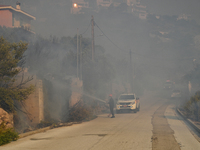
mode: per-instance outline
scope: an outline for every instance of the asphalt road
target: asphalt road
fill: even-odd
[[[64,150],[127,150],[131,149],[138,150],[167,150],[172,149],[195,150],[200,149],[200,144],[197,139],[186,125],[182,119],[176,114],[175,110],[175,106],[179,104],[179,101],[166,99],[154,93],[148,93],[140,98],[141,104],[141,110],[136,113],[130,113],[116,114],[116,118],[108,118],[106,114],[99,115],[98,118],[91,121],[66,127],[57,128],[49,130],[45,132],[36,134],[23,138],[11,143],[0,147],[0,150],[57,150],[55,149]]]

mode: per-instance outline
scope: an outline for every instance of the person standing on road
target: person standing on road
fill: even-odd
[[[114,101],[112,97],[112,94],[110,94],[109,97],[109,102],[110,112],[112,115],[111,119],[112,118],[115,118],[114,113],[114,109],[113,111],[114,107]]]

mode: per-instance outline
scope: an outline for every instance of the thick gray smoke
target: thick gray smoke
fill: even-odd
[[[200,22],[200,18],[198,14],[200,13],[199,7],[200,5],[200,1],[198,0],[189,0],[191,1],[185,0],[175,0],[177,1],[171,0],[164,1],[162,0],[141,0],[141,2],[142,4],[147,6],[147,10],[151,13],[159,15],[171,15],[169,16],[177,15],[177,16],[185,14],[186,15],[187,15],[193,19],[195,19],[199,24]]]
[[[183,82],[182,77],[186,75],[190,71],[194,69],[194,59],[198,60],[199,42],[200,30],[199,6],[200,2],[197,0],[187,1],[189,0],[180,0],[176,1],[170,0],[166,1],[160,0],[141,0],[141,5],[146,6],[145,11],[147,16],[146,19],[140,19],[138,15],[130,12],[131,8],[122,6],[117,8],[113,6],[106,9],[100,9],[98,12],[91,9],[86,9],[83,14],[70,14],[71,2],[66,0],[37,0],[33,1],[27,0],[21,0],[21,9],[31,14],[37,18],[32,23],[33,28],[37,35],[39,34],[43,37],[47,38],[56,36],[59,40],[63,36],[67,37],[69,36],[74,37],[77,33],[77,27],[79,33],[85,38],[91,39],[91,27],[90,23],[92,14],[94,16],[95,24],[94,29],[95,41],[95,45],[100,45],[106,51],[102,55],[109,59],[115,72],[113,76],[113,82],[118,85],[122,85],[122,91],[125,91],[126,83],[129,83],[130,72],[133,68],[132,75],[134,79],[134,87],[135,91],[138,95],[142,95],[145,90],[154,90],[163,88],[163,84],[166,80],[170,80],[176,83],[177,87],[181,87]],[[34,58],[30,59],[34,71],[45,76],[50,73],[52,76],[59,79],[61,74],[73,75],[77,73],[73,67],[77,64],[73,64],[71,70],[63,71],[61,64],[64,59],[70,59],[65,57],[70,50],[75,54],[76,48],[75,46],[65,48],[57,46],[57,43],[47,46],[36,53]],[[9,1],[1,0],[0,4],[16,5],[14,0]],[[36,44],[45,44],[45,40],[36,39]],[[97,47],[96,54],[101,53],[99,49]],[[38,45],[34,45],[36,50]],[[31,56],[33,51],[29,51]],[[103,69],[98,71],[101,73]],[[105,89],[101,87],[102,91]],[[131,58],[130,56],[131,49]],[[51,96],[55,97],[56,95]]]

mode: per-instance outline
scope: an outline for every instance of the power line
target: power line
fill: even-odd
[[[81,35],[85,34],[88,30],[91,24],[91,22],[90,22],[87,28]]]
[[[155,58],[144,55],[134,52],[132,52],[133,54],[147,58],[157,60],[162,60],[175,61],[179,60],[179,61],[183,60],[187,60],[192,59],[192,57],[188,58],[174,59],[169,59],[158,57]],[[129,53],[127,52],[122,49],[109,38],[97,24],[95,21],[95,24],[97,27],[108,40],[115,46],[120,50],[125,53]]]
[[[120,47],[113,42],[102,30],[96,23],[95,21],[95,24],[97,27],[108,40],[120,50],[126,53],[129,53],[127,52],[123,51]]]

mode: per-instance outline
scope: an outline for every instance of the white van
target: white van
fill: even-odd
[[[128,111],[126,110],[133,111],[135,113],[140,110],[140,101],[138,97],[137,98],[135,94],[121,94],[118,99],[116,106],[116,113],[119,113],[125,110]]]

